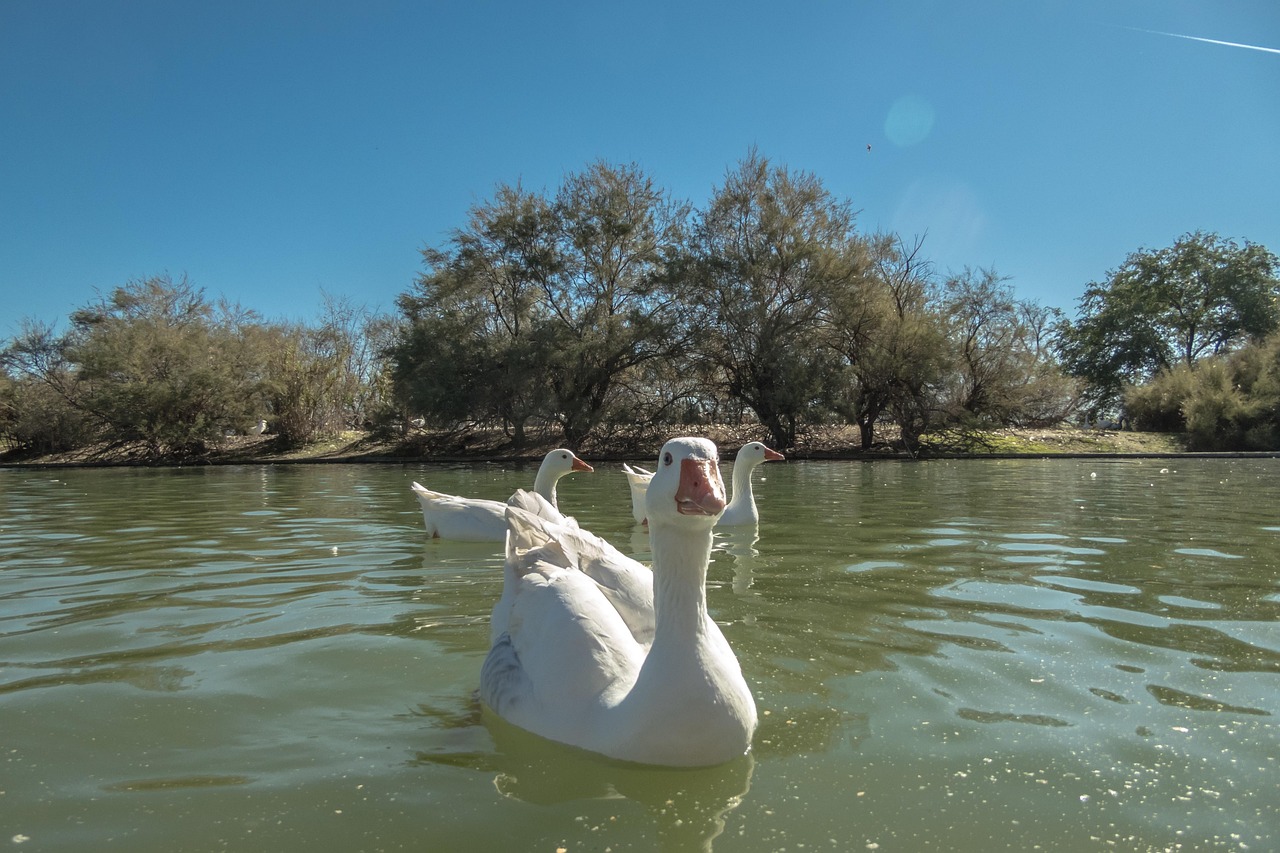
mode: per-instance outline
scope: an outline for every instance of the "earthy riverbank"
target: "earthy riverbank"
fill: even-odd
[[[334,462],[457,461],[488,459],[536,459],[558,444],[554,437],[532,437],[522,448],[515,448],[503,434],[478,431],[442,433],[415,432],[395,440],[380,439],[365,432],[351,431],[338,437],[297,448],[282,448],[271,435],[231,437],[202,458],[181,460],[149,460],[138,447],[93,447],[71,453],[25,458],[0,453],[0,466],[80,466]],[[925,458],[951,457],[1068,456],[1118,455],[1163,456],[1183,454],[1184,448],[1178,435],[1060,427],[1049,429],[1009,429],[994,431],[956,432],[930,436],[918,455]],[[876,445],[870,452],[859,449],[856,429],[849,427],[827,427],[806,432],[787,454],[791,459],[903,459],[911,456],[888,441]],[[590,442],[578,452],[587,459],[615,460],[647,458],[666,436],[657,434],[618,436]],[[718,426],[691,430],[712,438],[730,452],[750,440],[768,441],[767,433],[759,427]]]

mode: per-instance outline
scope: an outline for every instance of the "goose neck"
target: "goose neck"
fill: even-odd
[[[554,507],[558,507],[556,489],[559,476],[544,467],[539,469],[535,479],[534,491],[543,497]]]
[[[651,520],[651,545],[653,556],[655,643],[661,638],[681,638],[701,633],[707,618],[705,581],[712,545],[712,528],[693,530],[677,528],[672,525],[654,524]]]
[[[731,493],[729,507],[735,508],[745,504],[753,503],[751,476],[753,468],[751,463],[740,456],[735,462],[731,474]]]

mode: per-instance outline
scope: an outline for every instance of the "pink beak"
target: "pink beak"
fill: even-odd
[[[571,470],[575,471],[590,472],[594,471],[593,467],[575,455],[571,466]]]
[[[782,454],[766,447],[765,450],[764,461],[784,461],[786,457]]]
[[[708,460],[684,459],[681,463],[680,482],[676,494],[677,509],[681,514],[715,516],[723,511],[726,504],[724,488],[718,469],[714,462]]]

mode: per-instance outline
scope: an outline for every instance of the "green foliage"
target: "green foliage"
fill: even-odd
[[[294,323],[275,324],[254,330],[265,371],[263,393],[270,409],[273,430],[285,446],[298,446],[338,434],[363,414],[363,410],[374,402],[369,390],[370,382],[380,369],[369,349],[367,331],[370,321],[368,314],[347,302],[325,295],[325,312],[316,326]]]
[[[112,292],[110,297],[73,313],[66,348],[67,359],[77,366],[74,395],[78,406],[105,426],[116,441],[140,442],[151,455],[184,457],[201,454],[220,440],[227,425],[252,423],[259,408],[255,377],[246,373],[247,362],[231,308],[216,309],[185,279],[175,282],[164,276],[131,283]]]
[[[1124,399],[1137,428],[1153,430],[1185,431],[1189,448],[1195,450],[1280,450],[1280,332],[1232,353],[1201,360],[1193,364],[1179,364],[1159,374],[1148,384],[1131,388]]]
[[[1179,363],[1190,364],[1204,357],[1228,352],[1280,328],[1280,259],[1261,246],[1247,242],[1241,247],[1214,234],[1198,232],[1182,236],[1171,248],[1134,252],[1103,284],[1091,283],[1080,300],[1081,318],[1075,323],[1062,325],[1060,347],[1067,371],[1088,381],[1096,411],[1117,403],[1126,385],[1140,383]]]
[[[839,356],[827,346],[823,322],[831,305],[859,288],[868,264],[866,244],[855,232],[851,204],[835,199],[813,175],[775,167],[753,151],[728,175],[695,226],[689,260],[681,269],[687,297],[687,328],[696,359],[708,381],[751,409],[770,433],[772,442],[783,450],[793,445],[802,423],[821,418],[820,402],[832,394],[832,385],[840,374]]]
[[[875,439],[875,425],[884,417],[896,424],[906,446],[911,447],[939,413],[935,390],[941,387],[951,362],[944,326],[934,308],[934,295],[929,262],[921,258],[922,239],[908,247],[900,238],[879,234],[868,243],[870,264],[866,274],[853,285],[838,289],[830,305],[826,324],[827,342],[844,360],[843,376],[828,405],[848,421],[858,426],[863,449],[870,449]]]
[[[644,364],[672,352],[676,315],[668,295],[661,286],[666,251],[677,242],[685,214],[637,168],[596,163],[582,173],[568,176],[553,200],[505,185],[492,200],[471,210],[468,227],[453,233],[447,247],[423,252],[429,271],[419,278],[416,292],[402,296],[399,304],[408,322],[394,348],[395,388],[408,407],[436,425],[457,424],[467,419],[503,423],[519,446],[529,422],[557,422],[569,446],[581,443],[604,419],[622,417]]]
[[[74,371],[66,359],[64,340],[48,325],[25,321],[19,333],[0,354],[0,433],[11,449],[28,454],[56,453],[74,449],[95,439],[95,432],[88,416],[76,403],[74,395]]]
[[[955,420],[971,419],[998,425],[1040,426],[1061,422],[1074,408],[1079,398],[1079,387],[1063,375],[1047,340],[1049,328],[1058,313],[1030,302],[1017,300],[1008,284],[992,270],[966,271],[946,280],[939,312],[946,317],[949,338],[955,354],[954,385],[950,402]]]
[[[1196,381],[1196,373],[1193,365],[1179,364],[1158,375],[1146,384],[1129,387],[1124,396],[1125,411],[1137,430],[1164,432],[1182,432],[1186,425],[1182,405],[1190,397]]]
[[[403,409],[440,428],[501,423],[519,446],[527,424],[555,424],[571,447],[603,429],[711,419],[735,421],[749,409],[780,449],[791,447],[804,427],[842,417],[858,424],[867,447],[881,418],[893,419],[908,444],[940,419],[961,417],[1003,423],[1044,423],[1069,414],[1079,392],[1062,374],[1045,339],[1052,311],[1017,301],[994,273],[965,273],[936,290],[919,252],[890,237],[863,238],[855,229],[851,202],[834,198],[814,175],[778,168],[753,151],[725,177],[702,212],[671,202],[639,170],[599,164],[567,177],[553,198],[506,185],[469,213],[467,226],[452,234],[446,246],[423,251],[427,270],[399,303],[405,322],[391,350],[395,395]]]
[[[284,444],[298,444],[334,433],[369,410],[384,404],[376,387],[387,370],[374,336],[389,339],[390,322],[326,296],[325,314],[319,325],[264,324],[256,315],[225,304],[213,305],[187,281],[162,276],[129,283],[71,315],[69,332],[59,337],[50,327],[28,322],[0,356],[7,382],[0,390],[0,432],[16,447],[38,453],[70,449],[100,440],[138,447],[149,457],[182,458],[203,455],[225,439],[226,432],[247,432],[260,418],[268,415]]]
[[[58,453],[73,450],[92,440],[94,433],[84,414],[68,403],[66,399],[45,383],[28,378],[11,379],[0,376],[0,435],[11,449],[23,454],[38,455]]]
[[[913,453],[927,434],[976,434],[993,426],[1041,426],[1060,422],[1085,400],[1094,410],[1126,400],[1139,426],[1184,430],[1199,447],[1276,447],[1280,405],[1280,343],[1262,338],[1280,326],[1279,261],[1264,248],[1194,232],[1166,250],[1136,252],[1103,283],[1088,286],[1078,323],[1062,322],[1058,311],[1021,300],[993,270],[967,270],[939,280],[922,254],[922,241],[857,233],[852,202],[834,197],[816,176],[773,164],[753,150],[725,176],[702,211],[674,201],[639,168],[598,162],[567,176],[553,194],[502,185],[440,246],[423,250],[424,273],[398,301],[399,317],[377,317],[327,295],[320,323],[266,323],[247,311],[211,303],[192,284],[163,276],[129,283],[72,314],[66,334],[29,322],[0,354],[0,439],[26,452],[50,452],[100,440],[140,446],[155,457],[192,457],[266,417],[284,445],[304,444],[356,425],[407,431],[411,423],[446,429],[501,427],[520,448],[531,430],[558,432],[569,447],[600,437],[644,442],[677,424],[740,423],[749,412],[781,450],[793,446],[806,427],[842,419],[858,427],[864,448],[873,446],[878,424],[896,424],[902,445]]]

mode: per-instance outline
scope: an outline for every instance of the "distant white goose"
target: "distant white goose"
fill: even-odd
[[[647,489],[650,479],[654,476],[652,472],[638,466],[632,467],[623,462],[622,467],[627,478],[629,486],[634,520],[638,524],[646,524],[645,498]]]
[[[714,524],[726,504],[715,445],[705,439],[683,438],[666,442],[645,497],[653,557],[650,611],[654,628],[651,642],[633,630],[634,615],[616,603],[620,599],[644,610],[643,596],[619,591],[624,585],[582,557],[589,533],[544,519],[515,506],[510,507],[503,595],[493,613],[493,644],[481,671],[480,696],[486,705],[508,722],[541,736],[626,761],[673,766],[703,766],[724,763],[746,753],[757,721],[755,704],[732,649],[707,611],[705,585]],[[628,584],[646,576],[630,574]]]
[[[254,426],[249,429],[248,434],[252,436],[259,436],[265,433],[267,427],[267,423],[265,419],[260,418]]]
[[[414,481],[411,486],[420,504],[427,532],[430,537],[464,541],[504,541],[506,534],[505,503],[492,500],[455,496],[430,490]],[[549,452],[544,458],[535,477],[534,489],[553,507],[557,507],[556,486],[560,478],[574,471],[590,472],[594,469],[569,450],[561,448]]]
[[[757,441],[746,444],[738,451],[732,471],[732,497],[717,525],[723,527],[729,526],[758,524],[759,516],[753,493],[751,481],[752,474],[756,467],[767,461],[780,461],[785,459],[784,455]]]

